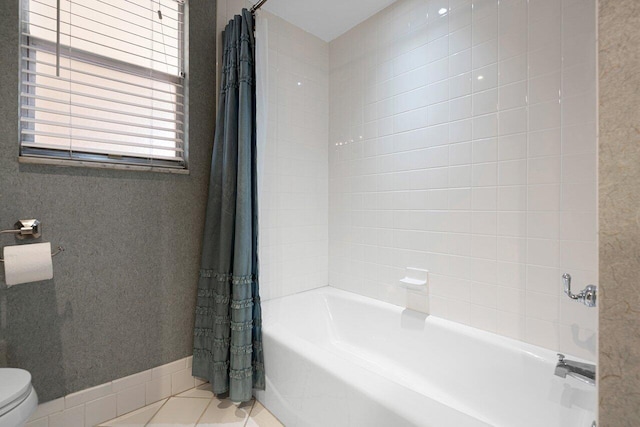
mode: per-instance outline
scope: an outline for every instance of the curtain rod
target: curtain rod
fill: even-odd
[[[256,11],[262,7],[268,0],[260,0],[258,3],[254,4],[254,5],[250,10],[251,13],[255,13],[255,11]]]

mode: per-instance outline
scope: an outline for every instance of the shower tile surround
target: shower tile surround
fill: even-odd
[[[374,16],[330,43],[329,238],[329,285],[400,305],[426,305],[426,296],[407,292],[397,286],[406,266],[430,270],[428,309],[431,314],[534,344],[591,359],[596,357],[597,310],[588,309],[563,296],[560,277],[564,271],[572,273],[576,290],[598,280],[596,186],[596,64],[595,1],[530,0],[428,1],[402,0]]]
[[[266,105],[267,135],[265,145],[259,145],[259,156],[263,169],[259,183],[260,189],[259,207],[260,211],[260,284],[262,301],[328,285],[328,153],[327,146],[329,127],[329,47],[327,43],[274,15],[260,10],[267,23],[268,52]],[[251,8],[251,2],[239,0],[228,0],[218,2],[218,24],[220,28],[244,7]]]
[[[327,43],[276,16],[263,12],[268,26],[267,117],[267,140],[263,152],[263,174],[260,198],[260,243],[261,292],[265,300],[324,286],[328,284],[328,154],[327,145],[329,129],[329,47]]]
[[[321,118],[322,99],[298,96],[304,77],[322,83],[326,65],[320,61],[324,43],[282,19],[266,13],[269,30],[268,108],[269,134],[264,154],[265,171],[261,204],[261,287],[265,300],[327,284],[395,304],[427,309],[431,314],[537,345],[594,360],[596,356],[597,313],[570,300],[562,293],[560,275],[571,272],[576,290],[597,281],[596,110],[596,9],[594,0],[512,0],[448,1],[401,0],[329,43],[329,240],[329,281],[301,280],[302,265],[296,256],[311,251],[324,272],[323,256],[311,239],[296,234],[296,221],[310,221],[316,207],[324,215],[322,187],[324,152],[308,148],[322,134],[309,132],[309,121]],[[407,266],[430,270],[429,296],[398,287]],[[249,5],[248,1],[228,0],[219,4],[219,24]],[[320,180],[314,183],[301,179],[311,164]],[[306,229],[322,235],[320,222]],[[284,242],[295,236],[299,239],[293,246]]]

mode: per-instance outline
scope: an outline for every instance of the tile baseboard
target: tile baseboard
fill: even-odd
[[[39,405],[36,411],[24,427],[92,427],[100,423],[136,410],[156,402],[181,393],[204,383],[201,379],[191,376],[192,355],[154,368],[70,394],[65,396]]]

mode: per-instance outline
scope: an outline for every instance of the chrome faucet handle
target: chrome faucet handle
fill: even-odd
[[[560,353],[557,353],[558,359],[558,361],[564,363],[565,355]]]
[[[570,274],[566,273],[562,275],[562,278],[564,287],[564,291],[569,297],[573,299],[577,299],[577,296],[573,295],[571,291],[571,282],[572,278]]]
[[[581,291],[577,294],[573,294],[571,290],[571,282],[572,278],[570,274],[564,273],[562,277],[564,288],[564,293],[572,299],[578,301],[582,303],[588,307],[596,307],[597,301],[597,287],[594,285],[588,285],[585,289]]]

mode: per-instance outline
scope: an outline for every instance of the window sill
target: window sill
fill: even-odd
[[[50,158],[23,156],[19,156],[18,159],[19,163],[28,164],[38,164],[65,167],[82,167],[100,169],[122,170],[133,171],[188,175],[191,173],[188,169],[182,169],[163,167],[158,167],[135,165],[129,165],[113,163],[108,163],[74,160],[54,159]]]

